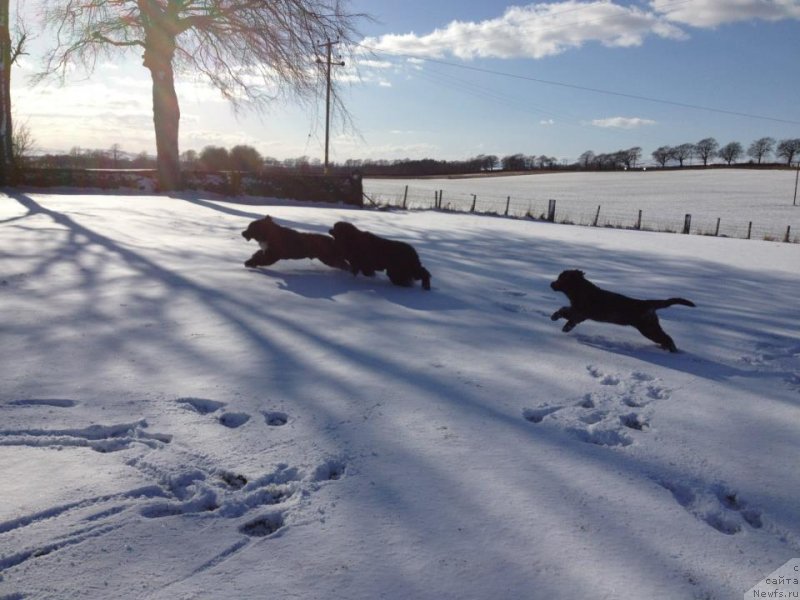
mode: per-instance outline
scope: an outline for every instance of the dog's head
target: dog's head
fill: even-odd
[[[339,241],[346,241],[354,239],[362,232],[355,226],[350,223],[341,221],[335,223],[333,227],[329,231],[330,235]]]
[[[255,239],[258,241],[262,241],[266,240],[268,231],[274,224],[270,216],[268,214],[265,218],[254,221],[249,224],[246,230],[241,232],[241,235],[248,241]]]
[[[550,287],[555,291],[567,293],[586,281],[583,270],[566,270],[561,272],[555,281],[551,282]]]

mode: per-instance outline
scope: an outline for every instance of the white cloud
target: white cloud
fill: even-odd
[[[736,22],[757,20],[776,21],[787,19],[800,19],[800,3],[796,0],[693,0],[686,2],[676,2],[672,0],[651,0],[650,7],[669,21],[700,28],[708,28]]]
[[[539,122],[540,125],[547,126],[551,126],[555,124],[555,121],[552,119],[544,119]]]
[[[453,21],[445,27],[424,35],[408,34],[392,34],[365,40],[364,45],[386,52],[404,54],[420,57],[442,57],[450,55],[465,59],[483,57],[506,58],[541,58],[561,53],[589,42],[597,42],[605,45],[622,47],[640,45],[648,35],[669,38],[681,38],[686,36],[680,29],[657,14],[634,6],[624,6],[601,0],[585,2],[573,0],[556,3],[509,7],[501,17],[478,22]]]
[[[653,120],[634,117],[609,117],[611,118],[597,119],[592,121],[591,124],[596,127],[605,128],[630,129],[635,129],[640,127],[653,125],[657,123]]]
[[[485,58],[542,58],[562,53],[589,43],[597,43],[611,47],[626,47],[642,45],[649,36],[672,39],[684,39],[688,36],[681,26],[710,27],[744,20],[767,20],[800,19],[800,2],[795,0],[651,0],[648,5],[625,5],[605,0],[565,0],[560,2],[511,6],[499,17],[478,22],[454,21],[427,34],[391,34],[364,40],[363,44],[378,51],[419,57],[440,58],[454,56],[462,59]]]

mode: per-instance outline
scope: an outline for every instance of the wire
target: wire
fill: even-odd
[[[547,85],[612,96],[673,106],[681,108],[724,114],[751,119],[755,119],[795,125],[800,125],[800,121],[773,117],[687,103],[656,98],[616,91],[549,80],[511,73],[485,68],[460,64],[432,58],[423,58],[410,54],[389,52],[372,47],[361,45],[361,47],[377,54],[400,57],[417,60],[421,60],[432,63],[468,71],[515,79]]]

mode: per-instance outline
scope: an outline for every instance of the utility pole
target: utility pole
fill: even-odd
[[[329,148],[330,126],[330,107],[331,85],[331,66],[345,66],[344,61],[332,62],[332,46],[338,44],[340,41],[333,41],[328,40],[327,42],[319,45],[326,47],[326,58],[324,62],[326,66],[326,117],[325,140],[324,169],[324,173],[328,175],[329,169]],[[318,58],[316,63],[323,63],[323,60]]]

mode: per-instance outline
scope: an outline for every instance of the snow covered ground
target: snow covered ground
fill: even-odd
[[[798,441],[800,437],[800,245],[571,226],[455,213],[366,211],[336,207],[236,203],[196,196],[12,193],[0,199],[0,307],[2,334],[0,369],[0,599],[90,598],[183,599],[566,599],[577,598],[734,599],[800,552]],[[256,248],[239,235],[249,222],[267,213],[285,225],[321,233],[338,219],[414,245],[434,277],[432,291],[392,287],[383,273],[369,280],[312,261],[285,261],[257,271],[241,266]],[[567,335],[548,316],[566,300],[547,285],[565,268],[581,268],[599,285],[640,297],[686,296],[698,305],[661,310],[661,321],[683,352],[665,353],[630,328],[586,322]]]
[[[800,241],[800,196],[795,200],[796,170],[711,169],[710,170],[561,173],[451,179],[364,179],[365,192],[378,201],[401,205],[408,185],[406,204],[409,208],[432,207],[435,193],[442,191],[442,206],[458,210],[470,210],[475,199],[476,211],[504,214],[508,201],[510,215],[532,214],[536,217],[547,214],[550,199],[556,200],[556,220],[588,225],[596,222],[601,226],[632,228],[639,220],[641,210],[641,228],[650,230],[678,232],[683,230],[685,215],[692,215],[691,232],[709,235],[716,234],[719,218],[719,235],[746,239],[749,233],[752,239],[783,240],[790,226],[790,241]]]

